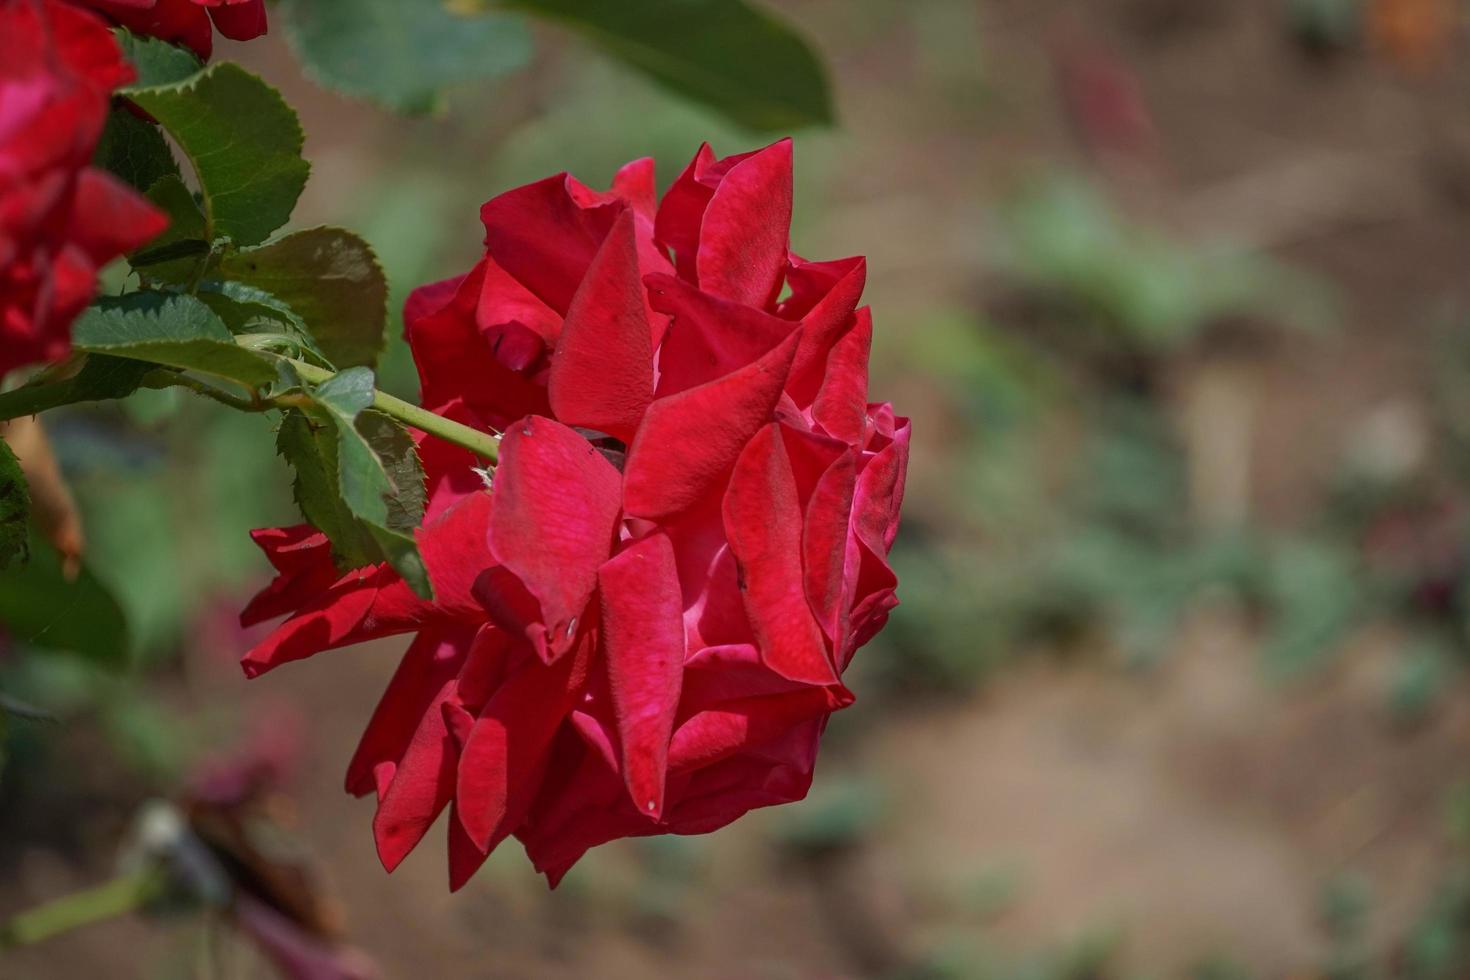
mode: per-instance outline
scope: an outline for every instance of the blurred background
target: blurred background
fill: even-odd
[[[268,573],[246,530],[296,520],[268,421],[144,391],[119,408],[54,413],[48,428],[87,522],[89,564],[131,624],[124,666],[0,645],[0,688],[60,720],[9,719],[0,789],[0,918],[109,878],[149,799],[209,798],[221,778],[250,781],[251,809],[231,817],[252,848],[311,866],[313,907],[386,977],[790,978],[1455,980],[1470,976],[1470,41],[1461,0],[784,0],[765,5],[801,29],[830,70],[838,125],[798,132],[794,250],[811,259],[867,254],[876,330],[872,395],[914,418],[915,446],[897,563],[903,606],[853,666],[857,705],[833,718],[810,800],[750,816],[713,836],[625,841],[596,850],[550,893],[510,842],[460,894],[450,895],[437,834],[389,878],[372,852],[371,804],[342,794],[341,773],[404,642],[332,652],[247,684],[235,663],[250,641],[234,617]],[[314,173],[295,224],[338,223],[364,232],[389,270],[395,312],[412,286],[464,271],[479,255],[478,204],[500,191],[563,169],[601,187],[623,161],[651,154],[666,187],[706,138],[723,155],[770,141],[649,83],[557,31],[540,27],[533,64],[509,80],[453,91],[441,111],[410,120],[328,93],[307,80],[279,34],[218,52],[263,74],[301,111]],[[115,919],[4,957],[3,977],[271,977],[266,960],[207,915],[181,911]],[[412,397],[416,380],[397,327],[383,386]],[[39,621],[107,633],[38,599]]]

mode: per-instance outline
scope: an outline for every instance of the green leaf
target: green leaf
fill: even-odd
[[[24,562],[28,555],[30,500],[26,479],[14,454],[4,440],[0,438],[0,569],[5,568],[17,558]]]
[[[362,238],[344,229],[321,227],[298,232],[259,248],[245,250],[223,257],[217,273],[222,277],[259,288],[283,302],[300,317],[322,354],[338,368],[374,366],[386,345],[388,287],[386,278],[370,246]]]
[[[194,281],[201,272],[200,265],[210,251],[205,217],[196,199],[177,174],[163,176],[149,187],[147,194],[151,201],[170,217],[169,227],[143,249],[129,257],[129,262],[146,282],[163,283],[182,286]]]
[[[324,411],[320,420],[296,411],[287,414],[278,436],[278,450],[296,470],[295,497],[306,519],[329,537],[339,567],[354,568],[388,561],[417,594],[429,599],[433,592],[412,531],[422,522],[426,500],[424,475],[411,435],[390,416],[364,408],[372,399],[372,375],[367,369],[353,369],[319,386],[314,394]]]
[[[410,533],[422,524],[427,504],[425,474],[413,439],[405,427],[385,413],[371,410],[362,412],[356,419],[355,428],[381,462],[393,489],[387,501],[387,529]]]
[[[374,378],[370,368],[350,368],[319,385],[313,393],[316,401],[332,415],[337,424],[339,493],[355,515],[373,525],[387,526],[387,498],[395,492],[383,465],[366,440],[355,430],[357,415],[373,404]]]
[[[288,411],[277,434],[277,451],[294,469],[296,476],[293,486],[294,497],[305,519],[329,538],[333,548],[334,558],[339,567],[346,569],[362,567],[377,562],[377,550],[364,528],[352,514],[337,489],[337,440],[334,423],[317,423],[301,411]]]
[[[108,400],[126,398],[137,390],[143,379],[154,368],[150,363],[92,353],[87,358],[78,374],[68,382],[73,392],[68,403]]]
[[[199,180],[209,240],[226,236],[239,246],[257,245],[288,220],[306,182],[310,166],[301,156],[303,133],[295,113],[272,87],[234,63],[220,62],[180,83],[130,91],[130,98],[165,126],[190,161]]]
[[[669,89],[706,104],[747,127],[764,130],[788,130],[807,125],[832,123],[833,115],[826,73],[818,57],[798,34],[773,16],[740,0],[504,0],[498,6],[557,21]]]
[[[451,12],[442,0],[292,0],[287,7],[287,34],[310,75],[329,89],[370,100],[398,112],[423,113],[433,109],[440,90],[462,83],[496,78],[522,68],[529,62],[532,48],[528,30],[519,19],[504,16],[468,17]]]
[[[9,638],[28,646],[78,654],[107,665],[121,666],[128,656],[128,627],[118,602],[92,574],[84,569],[73,582],[66,579],[55,551],[37,542],[31,546],[31,561],[0,571],[0,628]]]
[[[252,387],[266,386],[276,379],[275,362],[268,357],[237,345],[225,324],[203,302],[192,296],[143,290],[120,297],[102,298],[78,318],[73,327],[73,348],[80,350],[117,356],[211,375]]]
[[[192,50],[154,38],[135,35],[124,28],[116,28],[114,32],[125,57],[137,70],[137,79],[131,84],[118,89],[121,93],[128,94],[135,90],[157,86],[175,84],[196,74],[202,69],[202,63]]]
[[[303,321],[290,307],[278,298],[260,289],[235,281],[208,281],[200,284],[197,295],[226,325],[241,343],[256,349],[266,347],[292,357],[305,356],[324,365],[328,363],[316,346]]]
[[[179,177],[179,168],[160,129],[124,108],[113,108],[94,154],[94,162],[122,179],[136,189],[145,192],[164,176]]]

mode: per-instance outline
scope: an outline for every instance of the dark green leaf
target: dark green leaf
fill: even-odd
[[[356,420],[355,428],[382,463],[394,491],[387,501],[387,529],[410,533],[422,523],[427,503],[425,475],[412,437],[404,427],[389,415],[375,410],[361,412]]]
[[[288,413],[278,436],[278,450],[296,470],[295,495],[304,516],[330,539],[339,567],[352,568],[388,561],[418,595],[432,597],[432,590],[412,532],[423,518],[425,499],[424,476],[411,436],[395,420],[381,413],[358,407],[371,400],[371,374],[364,369],[355,369],[319,386],[315,394],[324,411],[319,419],[295,411]]]
[[[189,159],[200,183],[209,238],[228,237],[238,246],[257,245],[288,220],[308,177],[309,165],[301,156],[303,136],[297,116],[274,89],[237,65],[222,61],[182,83],[135,90],[128,95],[166,128]]]
[[[28,554],[28,546],[30,502],[26,479],[14,454],[4,440],[0,438],[0,570],[18,558],[24,561]]]
[[[108,665],[122,665],[128,654],[127,625],[119,604],[92,574],[84,569],[73,582],[65,579],[59,558],[49,546],[33,542],[30,562],[0,571],[0,628],[13,640],[32,647],[75,653]]]
[[[297,344],[311,345],[303,320],[284,302],[265,291],[242,283],[229,281],[211,281],[200,284],[197,297],[214,311],[234,335],[279,333],[291,336]]]
[[[367,529],[376,542],[384,557],[415,594],[427,600],[432,600],[434,595],[431,581],[413,534],[367,525]]]
[[[129,262],[145,281],[183,286],[193,281],[201,274],[200,264],[210,250],[204,214],[194,196],[177,174],[162,177],[148,188],[147,197],[168,215],[170,220],[169,227],[142,250],[130,256]]]
[[[202,64],[193,51],[155,38],[137,36],[122,27],[114,30],[126,58],[137,68],[137,79],[131,84],[118,90],[126,95],[133,90],[177,83],[194,75],[201,70]]]
[[[98,401],[125,398],[137,390],[144,377],[153,369],[153,365],[144,362],[92,353],[85,361],[81,370],[69,383],[73,390],[70,402]]]
[[[94,155],[94,163],[119,177],[138,190],[145,192],[161,178],[170,175],[178,178],[179,168],[159,127],[143,120],[125,108],[114,108],[109,115],[107,123]]]
[[[267,245],[226,256],[219,265],[220,276],[256,287],[286,303],[303,321],[320,351],[338,368],[375,365],[386,343],[387,309],[387,281],[370,246],[357,235],[341,229],[323,227],[294,233]]]
[[[325,534],[332,543],[334,557],[340,568],[348,569],[370,565],[378,560],[376,547],[344,502],[337,488],[337,438],[334,424],[330,422],[317,423],[299,410],[286,413],[277,437],[277,451],[293,468],[296,474],[293,489],[296,502],[307,521]]]
[[[351,368],[322,383],[313,392],[315,400],[331,414],[337,424],[339,493],[354,514],[370,524],[381,527],[387,527],[387,500],[395,492],[385,468],[372,448],[356,429],[357,416],[373,403],[375,378],[369,368]]]
[[[227,327],[203,302],[192,296],[145,291],[101,299],[78,318],[73,327],[74,349],[117,356],[208,374],[253,387],[267,385],[277,378],[274,360],[237,345]]]
[[[527,65],[531,52],[530,34],[519,19],[501,16],[469,17],[450,12],[443,0],[291,0],[287,8],[287,33],[310,74],[328,88],[370,100],[400,112],[423,113],[433,108],[439,91],[456,84],[499,77]]]
[[[820,60],[797,32],[764,11],[739,0],[504,0],[499,6],[558,21],[616,57],[674,91],[707,104],[743,125],[762,130],[787,130],[811,124],[829,124],[833,117],[826,75]]]

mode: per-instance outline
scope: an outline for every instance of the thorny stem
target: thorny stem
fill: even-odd
[[[82,927],[114,918],[136,911],[160,894],[165,884],[163,876],[154,868],[120,876],[100,885],[62,897],[20,914],[0,926],[0,951],[37,943]]]

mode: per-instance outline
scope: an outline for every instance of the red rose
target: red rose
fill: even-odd
[[[190,47],[206,61],[212,53],[213,30],[232,40],[248,40],[267,34],[266,0],[73,0],[98,11],[135,33]]]
[[[602,194],[563,174],[505,193],[483,206],[487,255],[468,275],[415,291],[405,313],[427,407],[482,429],[504,430],[501,459],[487,493],[469,455],[426,438],[422,444],[432,503],[418,538],[437,593],[433,604],[418,600],[386,565],[337,576],[324,538],[307,527],[256,533],[280,575],[245,613],[248,623],[292,613],[244,662],[250,675],[331,648],[397,632],[417,635],[369,725],[347,775],[349,792],[378,795],[375,837],[390,871],[448,807],[451,886],[459,887],[501,840],[515,834],[553,885],[588,848],[622,836],[710,832],[755,807],[801,799],[811,780],[818,740],[830,713],[853,701],[840,679],[854,652],[882,626],[897,598],[886,556],[897,528],[910,429],[888,406],[866,403],[871,317],[857,306],[866,275],[863,259],[808,263],[787,251],[792,192],[790,141],[719,161],[705,146],[656,209],[651,161],[629,163]]]
[[[88,164],[106,119],[112,89],[134,77],[109,30],[95,16],[55,0],[0,0],[0,376],[21,365],[62,357],[69,348],[69,325],[95,294],[96,271],[107,262],[145,243],[166,227],[166,217],[121,181]]]

